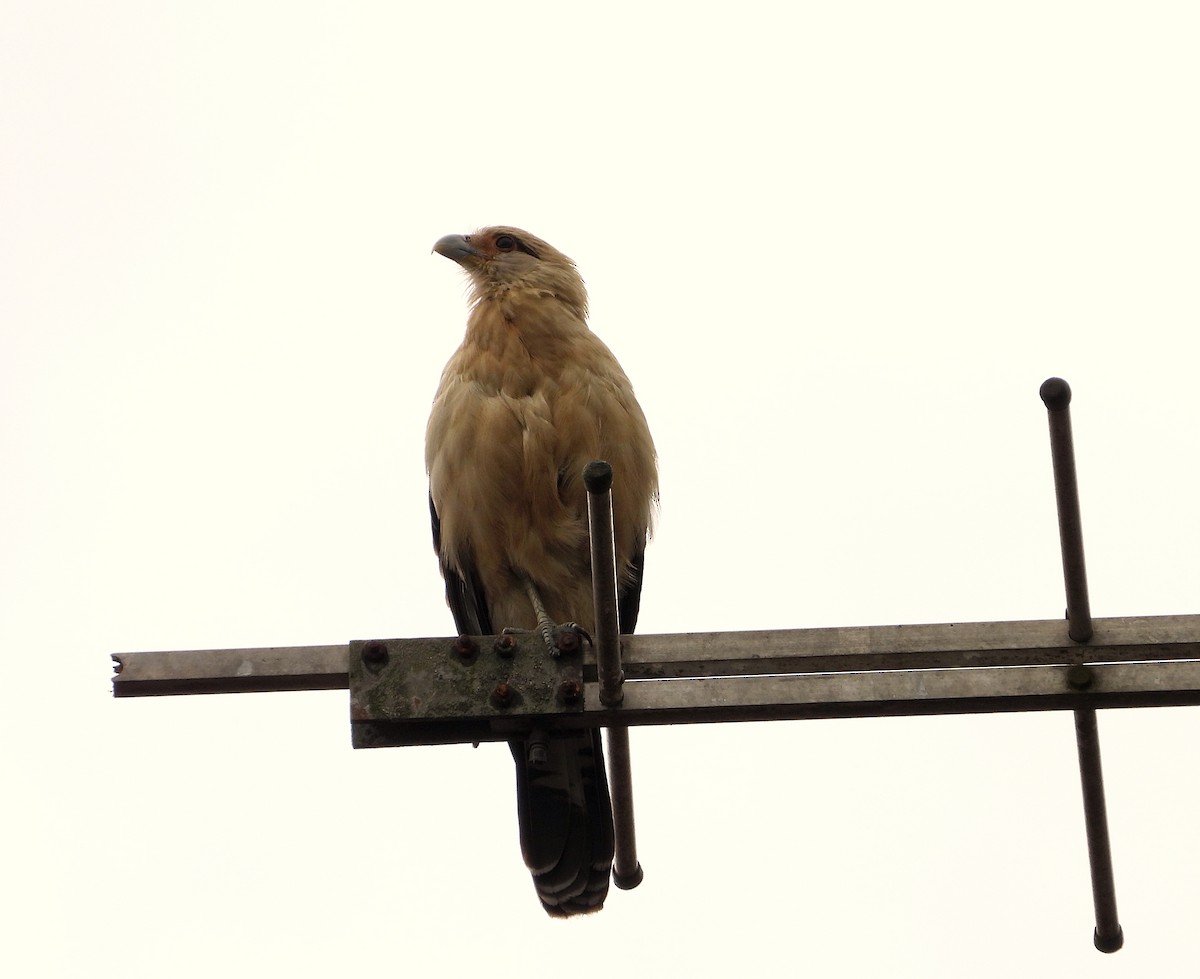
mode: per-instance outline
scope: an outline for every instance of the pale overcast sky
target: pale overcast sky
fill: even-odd
[[[1070,380],[1093,611],[1098,616],[1200,612],[1196,369],[1200,247],[1200,17],[1193,3],[621,3],[598,4],[6,3],[0,9],[0,268],[3,645],[9,661],[0,717],[6,834],[0,972],[14,976],[612,975],[1191,976],[1200,872],[1196,709],[1103,712],[1100,718],[1124,951],[1097,953],[1070,713],[639,728],[631,740],[644,884],[584,921],[547,920],[519,856],[509,752],[498,745],[351,751],[345,692],[112,701],[110,652],[328,643],[453,633],[429,539],[422,440],[432,392],[466,320],[464,277],[429,248],[438,236],[499,222],[525,227],[575,258],[592,293],[592,323],[632,376],[661,451],[662,515],[648,558],[640,630],[654,632],[1057,618],[1064,608],[1042,383],[1055,373]]]

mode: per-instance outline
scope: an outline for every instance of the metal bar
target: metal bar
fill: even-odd
[[[613,472],[608,462],[592,461],[585,468],[583,477],[587,490],[594,604],[595,608],[595,651],[602,702],[607,706],[617,706],[621,701],[621,687],[623,680],[619,628],[613,517],[611,491]]]
[[[605,707],[616,708],[622,703],[624,676],[622,671],[612,498],[613,470],[607,462],[597,460],[589,463],[583,473],[587,491],[593,586],[596,666],[599,685],[599,700]],[[608,728],[609,781],[614,827],[614,882],[619,888],[632,889],[642,882],[643,874],[637,855],[628,728],[619,720]]]
[[[1070,413],[1071,389],[1065,380],[1053,376],[1042,384],[1039,393],[1048,411],[1051,447],[1066,598],[1069,637],[1077,643],[1087,643],[1094,635],[1088,591]],[[1093,939],[1096,948],[1103,952],[1115,952],[1123,946],[1123,933],[1118,920],[1103,782],[1097,719],[1094,707],[1083,707],[1075,710],[1075,724],[1096,922]],[[1085,678],[1090,685],[1090,671],[1085,671]]]
[[[622,724],[608,727],[609,757],[609,768],[614,821],[615,855],[612,881],[620,888],[628,890],[637,886],[642,882],[644,874],[637,856],[628,727]]]
[[[1106,618],[1094,620],[1094,641],[1083,647],[1064,641],[1062,619],[1000,622],[904,625],[656,635],[641,634],[622,637],[622,666],[627,680],[689,677],[1023,665],[1200,658],[1200,615]]]
[[[553,730],[601,727],[858,717],[928,715],[1076,709],[1085,706],[1107,708],[1200,705],[1200,661],[1061,666],[738,677],[712,677],[657,681],[627,681],[621,707],[609,708],[600,703],[598,685],[585,683],[581,711],[539,715],[496,710],[492,715],[364,716],[352,719],[357,747],[376,747],[511,739],[536,727]],[[1089,675],[1086,684],[1079,683],[1079,670]]]
[[[1062,619],[1047,620],[655,635],[622,636],[622,667],[628,680],[717,676],[735,676],[1055,665],[1083,663],[1151,662],[1200,659],[1200,615],[1096,618],[1092,642],[1081,646],[1064,641]],[[185,651],[117,652],[113,691],[119,697],[348,688],[348,645]],[[397,660],[429,644],[453,655],[457,637],[388,640]],[[490,650],[496,637],[481,637],[476,645]],[[1154,668],[1148,665],[1143,675],[1150,687]]]
[[[1081,709],[1074,712],[1081,780],[1084,799],[1085,821],[1092,881],[1096,925],[1093,937],[1095,948],[1106,953],[1116,952],[1123,946],[1123,932],[1118,919],[1115,887],[1107,820],[1096,713],[1095,709]]]
[[[1048,410],[1052,460],[1054,476],[1070,638],[1078,642],[1087,642],[1093,635],[1083,545],[1077,479],[1070,414],[1071,390],[1066,381],[1053,376],[1042,384],[1039,393]]]
[[[619,714],[630,725],[670,723],[995,712],[1018,710],[1075,709],[1086,703],[1106,707],[1200,704],[1200,661],[1164,664],[1110,664],[1085,667],[1052,666],[967,670],[902,671],[882,673],[851,673],[764,677],[720,677],[670,681],[627,682],[624,702],[618,710],[604,709],[593,686],[585,686],[584,711],[564,718],[565,726],[596,724]],[[1080,668],[1089,675],[1082,690],[1077,677]]]
[[[121,653],[114,654],[113,694],[118,697],[336,689],[348,689],[348,645]]]

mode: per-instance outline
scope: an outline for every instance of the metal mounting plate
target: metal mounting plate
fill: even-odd
[[[351,641],[348,665],[353,747],[361,748],[507,739],[538,727],[538,718],[583,711],[582,650],[551,656],[539,634],[499,637],[460,637],[449,642],[445,639]]]

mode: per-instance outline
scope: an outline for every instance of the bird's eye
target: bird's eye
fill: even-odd
[[[498,249],[502,251],[511,251],[516,245],[516,240],[512,235],[502,234],[495,239],[495,244]]]

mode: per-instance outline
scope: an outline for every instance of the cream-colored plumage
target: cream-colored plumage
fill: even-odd
[[[654,444],[629,380],[609,350],[587,327],[587,294],[572,261],[551,246],[518,228],[498,227],[439,239],[434,250],[458,263],[470,274],[472,307],[464,340],[445,368],[428,423],[426,453],[435,544],[446,581],[447,598],[460,633],[490,634],[505,628],[539,629],[549,643],[553,623],[575,623],[590,632],[593,618],[584,466],[600,458],[611,463],[621,631],[633,630],[640,602],[643,554],[658,493]],[[566,916],[599,910],[607,894],[613,855],[613,828],[599,729],[515,738],[510,744],[516,765],[518,813],[522,852],[543,905],[551,915]]]
[[[626,583],[646,540],[657,495],[656,458],[649,430],[628,378],[608,348],[586,325],[587,303],[583,283],[570,260],[543,241],[515,228],[488,228],[462,239],[480,254],[455,259],[471,274],[473,307],[463,342],[444,370],[427,429],[426,460],[433,502],[441,522],[441,557],[447,568],[471,571],[485,586],[493,625],[531,628],[536,624],[520,576],[533,580],[555,622],[574,621],[591,630],[591,592],[583,469],[590,460],[603,459],[612,464],[617,565]],[[534,252],[497,248],[496,240],[512,239]]]

